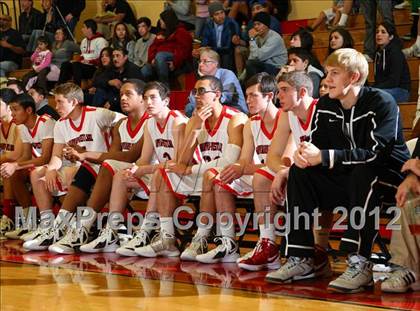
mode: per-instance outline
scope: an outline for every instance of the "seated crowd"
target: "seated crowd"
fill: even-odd
[[[278,24],[283,15],[268,1],[197,1],[196,17],[186,13],[181,1],[168,1],[155,30],[148,16],[136,19],[126,0],[105,0],[103,15],[83,21],[81,46],[69,40],[86,1],[75,1],[75,10],[65,15],[66,25],[58,22],[50,0],[44,0],[42,5],[45,12],[32,12],[31,1],[22,1],[26,13],[39,17],[42,31],[22,34],[11,28],[11,17],[0,15],[1,77],[19,68],[24,54],[30,55],[32,67],[21,81],[9,79],[6,88],[0,89],[1,127],[0,173],[3,181],[3,204],[1,223],[1,238],[22,239],[24,249],[34,251],[46,250],[58,254],[115,252],[122,256],[173,257],[203,263],[236,262],[240,268],[250,271],[268,270],[266,282],[283,283],[330,276],[332,272],[327,252],[334,214],[339,206],[348,218],[339,248],[348,255],[347,270],[329,283],[328,290],[341,293],[357,293],[373,287],[373,264],[370,260],[374,241],[378,233],[376,208],[392,198],[401,209],[400,230],[394,230],[391,241],[392,273],[380,286],[383,292],[402,292],[420,289],[420,239],[408,229],[413,217],[409,212],[420,196],[420,145],[418,141],[411,156],[404,139],[397,102],[409,101],[411,81],[406,56],[418,55],[420,40],[404,51],[393,23],[386,20],[377,26],[373,85],[367,86],[370,57],[355,50],[351,33],[344,28],[353,1],[335,1],[340,8],[322,13],[314,28],[325,20],[337,27],[330,31],[328,57],[319,61],[313,53],[313,28],[300,29],[291,35],[288,51]],[[236,198],[253,200],[260,238],[252,251],[241,256],[235,224]],[[188,246],[181,251],[178,246],[178,210],[190,197],[200,197],[195,234]],[[196,82],[189,94],[184,111],[170,110],[172,76],[191,71],[196,72]],[[126,215],[128,203],[136,197],[147,202],[143,221],[127,239],[128,218],[112,215]],[[32,204],[37,208],[37,226],[14,224],[15,215],[29,217]],[[277,244],[279,214],[284,220],[281,245]],[[64,197],[58,214],[54,216],[55,197]],[[102,225],[103,208],[110,210],[106,222]],[[55,109],[47,103],[50,92],[54,96]],[[213,237],[216,247],[207,247]],[[79,213],[80,206],[89,207]],[[249,12],[251,20],[244,19]]]

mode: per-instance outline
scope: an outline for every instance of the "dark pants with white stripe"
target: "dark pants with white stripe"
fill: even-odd
[[[314,257],[313,216],[314,209],[318,208],[320,213],[324,210],[332,211],[339,206],[347,216],[347,222],[342,225],[346,226],[341,242],[340,249],[348,253],[357,253],[365,257],[370,258],[372,246],[377,233],[379,221],[379,209],[376,214],[372,212],[376,207],[380,207],[385,195],[391,197],[395,194],[396,187],[402,180],[399,174],[369,165],[363,164],[344,169],[329,169],[318,166],[301,169],[293,165],[290,170],[287,188],[287,213],[290,231],[286,238],[286,256],[309,257]],[[301,213],[309,215],[310,223],[306,222]]]

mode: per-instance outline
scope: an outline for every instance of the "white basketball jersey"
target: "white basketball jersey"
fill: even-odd
[[[304,123],[293,113],[288,111],[288,115],[290,128],[292,132],[293,137],[297,146],[302,142],[307,140],[309,135],[311,131],[311,125],[313,117],[315,111],[315,107],[318,101],[318,99],[314,99],[310,105],[308,109],[308,114],[306,122]]]
[[[274,134],[277,128],[281,110],[278,110],[276,115],[274,124],[273,128],[271,132],[269,132],[264,123],[263,119],[258,115],[253,116],[250,120],[251,124],[251,132],[252,132],[255,149],[254,156],[254,164],[262,164],[266,163],[266,159],[268,151],[270,145]]]
[[[182,123],[186,123],[188,119],[180,112],[176,110],[171,110],[168,115],[162,128],[156,120],[157,119],[151,118],[147,123],[149,133],[153,142],[155,157],[160,164],[168,160],[171,160],[175,158],[175,142],[174,138],[173,125],[176,119],[182,120]]]
[[[74,121],[69,118],[60,119],[57,123],[54,130],[54,143],[73,145],[77,145],[81,147],[85,147],[86,151],[99,152],[107,152],[109,147],[109,131],[120,119],[126,117],[119,113],[105,109],[87,106],[83,106],[81,115],[79,120]]]
[[[15,147],[15,142],[17,138],[18,134],[17,125],[13,122],[11,122],[7,131],[4,128],[3,123],[0,123],[0,155],[3,154],[14,151]]]
[[[55,120],[48,115],[45,114],[41,116],[37,116],[36,120],[35,125],[32,129],[28,129],[26,126],[22,125],[19,126],[21,138],[23,143],[27,143],[31,144],[32,148],[32,153],[33,157],[40,157],[42,153],[42,141],[45,139],[49,139],[54,138],[54,129],[56,124]]]
[[[129,117],[126,118],[121,122],[118,130],[119,132],[121,143],[121,151],[128,151],[132,145],[136,143],[143,137],[144,131],[144,127],[146,123],[146,120],[151,117],[145,112],[138,122],[134,130],[132,130],[132,119]]]
[[[232,117],[240,112],[237,110],[228,106],[223,106],[223,109],[213,129],[211,129],[207,119],[205,122],[205,127],[200,133],[198,137],[198,147],[195,153],[195,158],[199,161],[209,162],[216,159],[221,157],[222,154],[225,150],[228,144],[228,125]]]

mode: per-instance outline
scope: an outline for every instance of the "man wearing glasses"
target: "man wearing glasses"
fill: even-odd
[[[200,50],[200,58],[198,70],[199,76],[210,75],[219,79],[223,86],[220,102],[225,105],[235,108],[248,115],[248,110],[243,92],[238,79],[235,74],[231,70],[220,68],[220,57],[217,52],[209,48],[204,48]],[[196,106],[196,101],[195,96],[190,93],[185,109],[185,114],[190,118]]]
[[[247,119],[245,115],[232,108],[222,105],[220,101],[222,86],[221,81],[212,76],[203,76],[197,81],[192,93],[196,99],[197,105],[195,113],[187,124],[183,144],[183,148],[177,161],[168,164],[167,168],[162,169],[154,176],[156,184],[161,186],[157,197],[157,205],[160,216],[161,230],[159,237],[153,240],[151,244],[141,248],[136,249],[136,253],[144,257],[171,256],[179,256],[179,251],[175,251],[176,243],[174,220],[176,207],[180,205],[178,200],[184,199],[191,195],[201,195],[200,211],[212,216],[198,218],[199,228],[191,244],[181,255],[182,260],[194,260],[197,255],[207,252],[207,245],[206,240],[210,233],[215,213],[215,208],[213,192],[213,180],[215,175],[210,169],[216,167],[224,167],[236,161],[240,154],[243,141],[242,131]]]

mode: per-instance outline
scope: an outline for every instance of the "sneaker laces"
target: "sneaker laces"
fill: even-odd
[[[222,236],[223,237],[216,237],[214,240],[215,244],[220,243],[215,249],[216,250],[229,250],[229,241],[230,239],[231,238]]]
[[[359,260],[358,262],[351,261],[353,256],[346,260],[346,261],[348,265],[347,269],[345,271],[340,277],[344,279],[350,280],[354,278],[360,271],[361,265],[362,267],[363,262]]]
[[[106,227],[101,229],[99,233],[98,237],[105,237],[107,240],[109,236],[112,236],[113,232],[115,235],[114,229],[113,231],[110,227],[106,226]]]
[[[134,232],[133,238],[125,245],[129,246],[136,245],[145,244],[149,235],[148,234],[145,230],[141,230]]]
[[[207,250],[208,246],[207,238],[203,236],[199,235],[197,235],[193,237],[192,242],[189,247],[191,250],[191,248],[194,250],[200,250],[202,254],[203,253]]]

